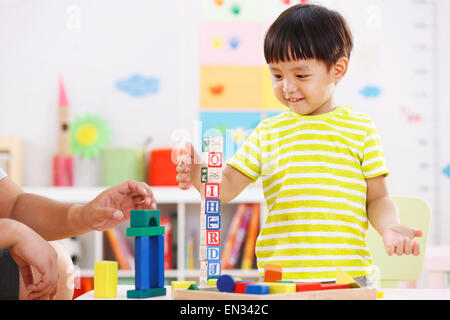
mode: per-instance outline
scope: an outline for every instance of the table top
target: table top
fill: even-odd
[[[383,298],[379,300],[450,300],[450,289],[379,289],[383,294]],[[128,300],[127,295],[127,290],[133,290],[135,285],[119,285],[117,288],[117,297],[109,299],[102,299],[94,298],[94,290],[90,291],[76,298],[76,300]],[[171,300],[171,287],[166,285],[166,296],[156,297],[145,299],[137,299],[140,300]]]

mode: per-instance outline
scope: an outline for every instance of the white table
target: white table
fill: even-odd
[[[379,289],[379,291],[383,292],[383,300],[450,300],[450,289]],[[109,299],[97,299],[100,300],[123,300],[127,299],[127,290],[133,290],[135,285],[119,285],[117,288],[117,297]],[[155,297],[146,299],[136,299],[139,300],[171,300],[171,287],[166,285],[166,296]],[[94,298],[94,291],[92,290],[76,298],[76,300],[93,300],[98,298]]]

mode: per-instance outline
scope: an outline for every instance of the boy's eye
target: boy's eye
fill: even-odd
[[[272,76],[276,79],[280,79],[283,77],[281,75],[275,74]]]
[[[303,79],[309,77],[306,75],[297,75],[297,78]]]

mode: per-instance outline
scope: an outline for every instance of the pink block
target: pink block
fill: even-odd
[[[74,186],[73,175],[73,161],[74,161],[72,156],[60,156],[58,155],[53,157],[53,186]]]

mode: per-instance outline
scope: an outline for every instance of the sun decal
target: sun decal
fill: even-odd
[[[99,157],[101,149],[107,145],[110,139],[110,130],[106,121],[95,115],[86,114],[85,116],[77,116],[71,126],[71,144],[72,154],[76,155],[80,155],[84,158],[87,159]]]

